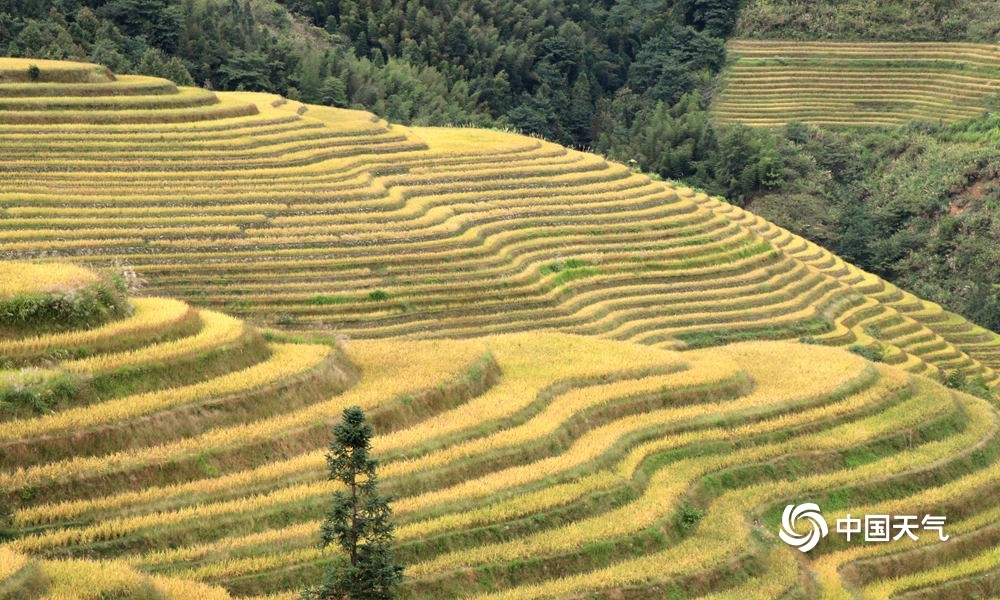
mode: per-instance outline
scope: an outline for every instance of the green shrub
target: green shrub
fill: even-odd
[[[852,352],[873,362],[884,362],[884,350],[881,346],[875,345],[864,345],[856,344],[848,347],[848,351]]]
[[[382,290],[374,290],[369,292],[367,296],[368,300],[371,301],[379,302],[388,300],[390,296],[388,293]]]
[[[350,297],[339,295],[317,295],[307,301],[308,304],[315,305],[334,305],[347,303],[351,301]]]
[[[980,376],[970,379],[961,371],[955,370],[946,375],[943,382],[948,388],[956,389],[975,396],[988,400],[994,400],[994,393],[984,378]]]
[[[55,406],[70,400],[79,392],[79,385],[76,379],[64,372],[33,369],[25,369],[0,374],[0,416],[19,416],[43,414],[52,411]]]
[[[21,294],[0,299],[0,335],[7,334],[21,335],[34,333],[93,327],[130,314],[130,308],[127,302],[123,281],[110,278],[81,289],[67,292]]]
[[[560,261],[550,263],[539,268],[539,272],[540,276],[546,276],[555,273],[559,273],[565,270],[577,269],[593,265],[589,262],[581,259],[570,258],[560,262]]]
[[[963,389],[967,383],[966,375],[960,371],[956,370],[947,374],[944,379],[944,382],[947,387],[954,389]]]
[[[33,64],[28,67],[28,77],[29,81],[35,82],[39,81],[41,73],[40,68],[36,65]]]
[[[687,532],[696,526],[705,515],[704,511],[688,503],[683,503],[679,509],[676,519],[678,527],[683,531]]]

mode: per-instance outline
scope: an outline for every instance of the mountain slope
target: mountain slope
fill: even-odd
[[[398,557],[407,567],[401,598],[706,597],[773,598],[785,594],[836,597],[996,592],[998,507],[982,500],[1000,492],[1000,414],[993,402],[941,386],[966,378],[997,388],[1000,338],[845,262],[819,247],[728,203],[541,140],[497,131],[399,127],[366,113],[303,105],[270,95],[208,92],[67,63],[57,81],[0,83],[0,140],[7,154],[0,168],[0,250],[5,258],[60,258],[71,263],[0,261],[0,302],[23,305],[75,297],[103,280],[79,264],[124,270],[143,293],[129,301],[112,292],[92,322],[73,322],[65,311],[43,314],[25,326],[10,309],[0,315],[0,597],[265,597],[291,600],[341,555],[317,549],[319,525],[336,485],[326,478],[324,450],[342,408],[360,405],[373,422],[381,485],[393,496]],[[781,506],[818,501],[831,529],[841,514],[946,514],[953,545],[928,534],[893,545],[827,538],[808,556],[778,541]],[[881,365],[837,346],[885,356]],[[253,321],[290,328],[260,335]],[[8,62],[8,82],[25,69],[23,63]]]
[[[0,552],[0,594],[64,597],[226,597],[267,594],[290,599],[338,555],[317,549],[318,526],[335,485],[326,479],[323,453],[329,425],[344,406],[362,406],[374,421],[382,485],[395,496],[397,551],[408,570],[401,597],[547,598],[580,595],[646,597],[657,594],[774,598],[812,579],[832,596],[862,589],[876,597],[915,587],[931,595],[998,567],[988,545],[997,508],[977,501],[1000,488],[1000,414],[992,404],[886,365],[876,365],[841,349],[788,342],[747,342],[680,353],[631,343],[558,333],[532,332],[456,340],[354,340],[339,349],[309,344],[267,344],[264,355],[245,364],[246,346],[262,342],[241,326],[234,337],[206,310],[184,331],[183,302],[136,298],[134,315],[79,331],[3,339],[0,354],[24,366],[48,360],[97,391],[101,380],[119,383],[81,410],[72,403],[40,415],[0,421],[0,500],[10,520]],[[926,534],[918,545],[845,545],[830,537],[812,556],[812,570],[796,569],[795,549],[776,543],[777,506],[807,498],[832,509],[897,514],[917,508],[949,514],[948,533],[962,542],[944,546]],[[890,548],[914,554],[933,567],[928,578],[886,553]],[[167,379],[135,378],[171,364]],[[154,386],[144,391],[128,389],[128,380]]]
[[[916,371],[957,371],[996,384],[1000,338],[845,264],[826,251],[714,199],[653,180],[595,156],[519,135],[471,129],[404,128],[363,113],[303,105],[274,96],[244,93],[212,93],[121,76],[100,93],[73,83],[48,85],[27,97],[19,85],[1,85],[0,136],[8,153],[2,172],[0,233],[5,257],[56,256],[91,265],[125,263],[148,282],[147,292],[175,296],[290,329],[316,329],[369,338],[463,336],[544,328],[680,348],[754,337],[796,338],[804,335],[839,344],[885,344],[889,361]],[[154,86],[134,95],[111,93],[120,86]]]

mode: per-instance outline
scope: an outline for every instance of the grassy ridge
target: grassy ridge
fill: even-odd
[[[21,336],[30,333],[37,333],[94,326],[129,315],[132,309],[126,300],[123,282],[106,275],[102,276],[77,266],[62,264],[38,264],[0,260],[0,280],[5,281],[0,295],[0,338]]]

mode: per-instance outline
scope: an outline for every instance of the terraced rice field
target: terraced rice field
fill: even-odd
[[[168,300],[137,299],[135,314],[78,335],[79,346],[60,332],[32,340],[32,348],[63,348],[78,358],[46,364],[81,377],[86,405],[67,404],[48,414],[0,421],[0,501],[9,518],[6,544],[0,546],[0,594],[27,593],[43,597],[292,598],[337,555],[316,549],[320,519],[335,485],[326,480],[323,454],[330,424],[345,406],[362,406],[376,425],[383,486],[395,496],[398,556],[408,565],[402,598],[543,598],[581,595],[647,597],[663,594],[764,599],[821,584],[825,598],[862,591],[872,598],[912,589],[931,596],[947,586],[977,585],[999,566],[990,547],[1000,516],[997,507],[978,501],[1000,489],[1000,415],[993,405],[888,365],[877,365],[837,348],[786,342],[748,342],[684,352],[560,332],[509,333],[463,340],[355,340],[334,345],[265,342],[248,326],[207,310],[194,310],[195,328],[164,318],[154,339],[140,326],[149,307]],[[926,566],[918,573],[879,544],[821,545],[808,565],[794,562],[797,551],[776,541],[776,507],[806,498],[870,513],[926,508],[951,515],[949,531],[961,544],[912,543],[892,546]],[[115,350],[93,351],[88,342],[113,332],[119,343]],[[685,510],[705,515],[689,527],[678,522]],[[9,339],[3,356],[20,356]]]
[[[703,597],[919,597],[998,592],[1000,508],[988,499],[1000,494],[1000,414],[993,403],[944,388],[933,379],[956,370],[998,386],[1000,338],[854,267],[809,242],[720,200],[658,182],[601,159],[531,138],[493,131],[399,127],[364,113],[301,105],[269,95],[178,91],[167,82],[110,75],[91,66],[63,65],[50,83],[0,83],[8,108],[0,111],[0,250],[5,258],[58,258],[76,265],[127,267],[143,283],[129,313],[86,329],[0,336],[0,383],[30,379],[35,387],[71,378],[75,394],[33,414],[0,414],[0,597],[292,598],[338,556],[318,549],[319,525],[335,485],[326,480],[324,449],[343,407],[361,406],[373,422],[381,485],[393,497],[398,559],[407,566],[402,598]],[[782,506],[807,501],[840,513],[945,513],[953,542],[844,543],[831,537],[806,556],[777,540]],[[79,269],[27,267],[11,295],[57,290],[91,280]],[[889,364],[873,364],[838,346],[882,344]],[[147,100],[115,103],[109,91],[126,86]],[[257,324],[282,326],[304,336],[257,331]]]
[[[889,350],[890,361],[915,371],[955,371],[999,382],[1000,338],[861,271],[797,237],[715,199],[649,179],[603,159],[533,138],[486,130],[401,127],[362,112],[307,106],[269,95],[179,90],[167,81],[121,75],[114,80],[79,83],[1,83],[0,138],[6,157],[0,168],[0,254],[6,258],[54,257],[94,266],[125,265],[145,282],[144,293],[172,297],[272,326],[374,339],[387,337],[452,338],[493,333],[551,329],[672,348],[695,347],[748,338],[812,336],[831,343],[881,343]]]
[[[725,78],[725,87],[713,107],[715,118],[722,122],[739,122],[756,126],[780,126],[793,121],[823,125],[861,125],[894,126],[913,120],[940,122],[957,121],[1000,109],[1000,45],[963,43],[812,42],[734,40],[726,45],[731,62]]]

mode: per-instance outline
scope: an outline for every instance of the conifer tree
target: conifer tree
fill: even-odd
[[[336,561],[329,567],[321,584],[306,590],[302,595],[303,599],[338,600],[388,600],[394,598],[394,592],[402,578],[403,566],[392,560],[393,529],[392,516],[388,498],[380,496],[377,489],[376,460],[370,457],[372,430],[359,406],[344,409],[341,422],[332,428],[334,439],[330,442],[327,457],[329,478],[341,482],[346,489],[335,492],[327,517],[321,527],[323,549],[334,543],[343,551],[344,559]]]

